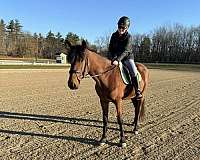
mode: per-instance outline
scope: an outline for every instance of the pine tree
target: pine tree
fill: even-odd
[[[11,20],[7,26],[6,27],[8,31],[8,32],[13,33],[15,30],[15,24],[14,20]]]
[[[80,39],[79,36],[71,32],[70,32],[66,35],[65,42],[68,41],[73,45],[75,45],[78,41],[79,43]]]

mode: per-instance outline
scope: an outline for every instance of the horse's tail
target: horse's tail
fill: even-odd
[[[146,66],[144,66],[143,71],[143,73],[141,73],[142,78],[144,82],[144,85],[141,92],[143,93],[141,94],[145,94],[145,92],[147,89],[147,87],[149,79],[149,71]]]
[[[149,72],[148,68],[144,65],[140,63],[137,65],[140,71],[140,73],[142,77],[142,79],[144,83],[144,85],[141,91],[141,92],[143,96],[143,98],[141,100],[140,109],[140,113],[139,117],[141,121],[144,119],[145,113],[145,92],[146,92],[149,80]]]

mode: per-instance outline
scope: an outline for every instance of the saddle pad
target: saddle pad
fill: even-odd
[[[123,62],[119,62],[120,73],[123,81],[126,85],[131,84],[131,80],[130,75],[128,69],[121,63]],[[137,79],[139,83],[142,79],[142,78],[139,72],[137,70]]]

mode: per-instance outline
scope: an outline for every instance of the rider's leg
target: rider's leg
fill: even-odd
[[[128,59],[124,61],[125,64],[128,68],[131,76],[131,80],[134,87],[135,88],[136,98],[142,98],[142,95],[140,91],[139,84],[137,77],[137,68],[135,64],[134,59]]]

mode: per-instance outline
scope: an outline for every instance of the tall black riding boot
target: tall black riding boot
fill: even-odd
[[[137,77],[133,77],[131,78],[132,82],[132,83],[135,89],[136,98],[138,99],[142,98],[142,95],[140,91],[138,82]]]

